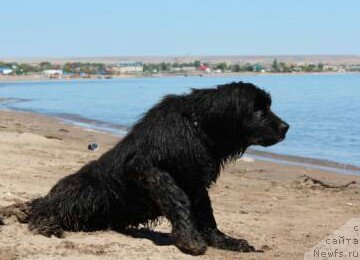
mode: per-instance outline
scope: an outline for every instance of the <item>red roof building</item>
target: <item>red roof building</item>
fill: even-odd
[[[205,65],[201,64],[198,68],[200,71],[204,71],[208,69],[209,67]]]

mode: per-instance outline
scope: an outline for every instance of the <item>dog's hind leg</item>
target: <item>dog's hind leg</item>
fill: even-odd
[[[209,245],[220,249],[227,250],[242,252],[254,252],[255,248],[249,244],[246,240],[242,239],[238,239],[228,236],[217,229],[217,225],[214,217],[210,199],[208,193],[208,192],[205,188],[194,201],[192,205],[193,212],[197,227]]]
[[[204,254],[206,250],[207,245],[198,231],[197,231],[192,219],[190,202],[184,191],[178,186],[174,180],[168,173],[153,168],[149,171],[142,174],[137,174],[134,178],[139,185],[149,191],[150,197],[158,206],[164,215],[168,218],[172,225],[173,230],[172,232],[175,239],[175,245],[182,251],[194,255]]]
[[[60,215],[56,210],[61,200],[51,199],[45,196],[41,198],[34,200],[29,203],[31,208],[31,214],[28,219],[29,225],[29,229],[34,233],[43,235],[47,237],[51,237],[53,235],[59,238],[63,237],[63,230],[61,227],[58,219]]]

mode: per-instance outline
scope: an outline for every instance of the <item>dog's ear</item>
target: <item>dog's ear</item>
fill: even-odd
[[[229,120],[233,120],[241,117],[245,115],[249,109],[249,106],[252,102],[248,96],[245,90],[241,86],[243,84],[233,83],[222,85],[218,86],[215,90],[217,93],[217,98],[212,101],[212,106],[209,112],[220,117],[225,118],[229,118]]]
[[[260,90],[259,93],[257,93],[254,100],[253,109],[254,111],[263,110],[265,111],[270,109],[272,101],[271,98],[270,94],[262,90]]]

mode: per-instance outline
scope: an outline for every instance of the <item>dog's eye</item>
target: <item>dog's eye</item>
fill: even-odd
[[[260,117],[264,115],[264,110],[261,109],[254,112],[254,113],[256,117]]]

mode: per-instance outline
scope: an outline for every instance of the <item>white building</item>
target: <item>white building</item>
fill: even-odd
[[[182,67],[181,70],[184,71],[189,72],[193,72],[197,70],[196,67],[192,66],[185,66],[187,67]]]
[[[59,76],[63,75],[63,71],[61,70],[55,70],[51,69],[53,70],[44,70],[43,72],[45,76]]]
[[[186,66],[187,67],[171,68],[172,73],[173,72],[194,72],[196,71],[196,67],[192,67]]]
[[[123,61],[121,62],[116,64],[113,68],[114,71],[118,73],[134,73],[143,72],[143,65],[141,62]]]
[[[13,70],[8,68],[5,68],[1,67],[0,70],[0,74],[5,75],[7,75],[13,72]]]

